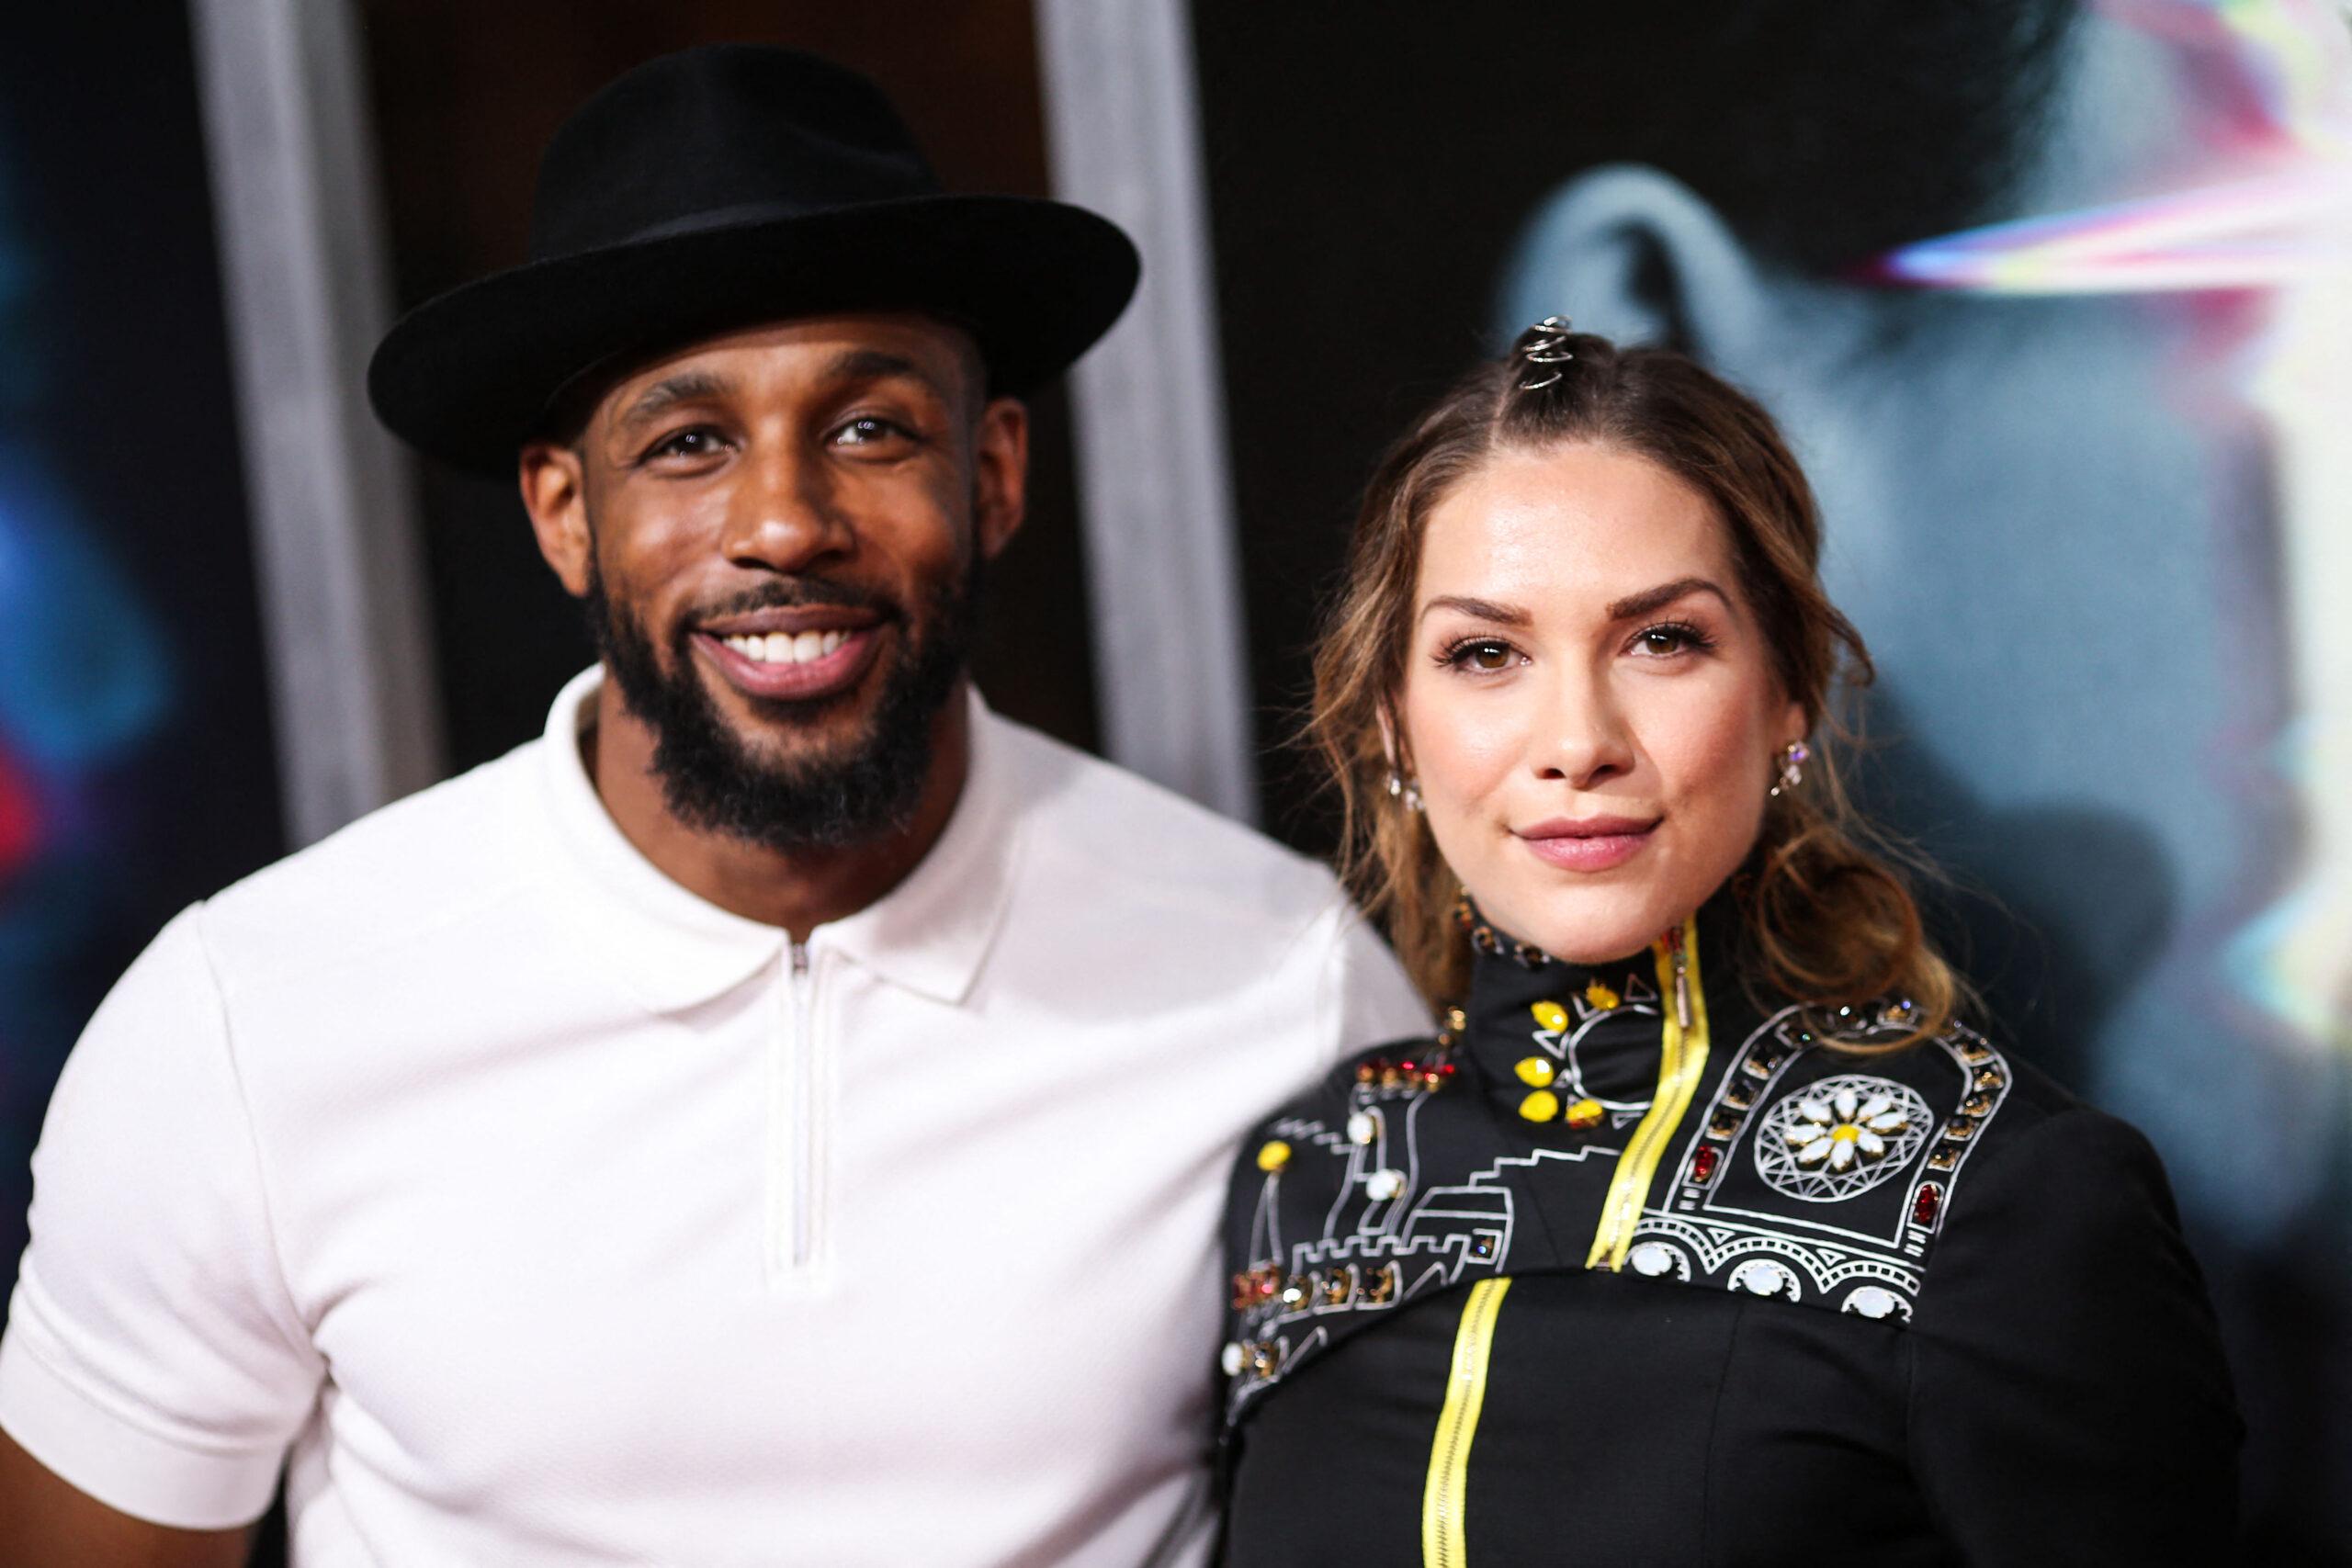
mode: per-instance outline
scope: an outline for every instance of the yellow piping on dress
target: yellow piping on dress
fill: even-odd
[[[1450,1366],[1445,1400],[1438,1421],[1424,1496],[1422,1541],[1425,1568],[1463,1568],[1467,1560],[1464,1514],[1468,1457],[1483,1405],[1494,1326],[1503,1297],[1511,1281],[1506,1277],[1483,1280],[1473,1286],[1464,1309]]]
[[[1616,1164],[1586,1267],[1617,1270],[1623,1267],[1662,1155],[1683,1120],[1702,1075],[1711,1047],[1694,916],[1653,945],[1659,982],[1660,1010],[1664,1023],[1658,1086],[1654,1100]],[[1682,1017],[1680,1002],[1688,997],[1689,1019]]]

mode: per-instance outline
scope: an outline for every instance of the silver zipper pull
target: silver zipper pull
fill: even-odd
[[[1672,962],[1676,1010],[1679,1026],[1688,1032],[1693,1021],[1691,1010],[1683,929],[1679,926],[1669,931],[1667,937]]]

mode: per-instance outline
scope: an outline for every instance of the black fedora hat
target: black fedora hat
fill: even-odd
[[[1140,271],[1136,249],[1118,227],[1082,208],[1033,197],[945,194],[894,110],[867,79],[816,56],[760,45],[713,45],[652,60],[605,86],[556,132],[539,168],[527,262],[436,296],[397,321],[376,350],[367,378],[371,402],[385,425],[419,448],[463,468],[511,476],[520,445],[539,430],[556,393],[584,370],[756,321],[863,309],[917,309],[956,323],[977,339],[994,392],[1020,395],[1060,371],[1104,333],[1126,305]]]

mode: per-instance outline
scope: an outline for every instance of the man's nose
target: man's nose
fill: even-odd
[[[1555,680],[1534,721],[1529,761],[1541,778],[1582,790],[1633,770],[1635,751],[1632,728],[1617,692],[1602,673],[1579,670],[1564,672]]]
[[[805,452],[794,441],[775,440],[758,444],[741,459],[741,480],[730,498],[722,548],[731,563],[752,569],[795,575],[831,557],[847,554],[855,538],[820,457]]]

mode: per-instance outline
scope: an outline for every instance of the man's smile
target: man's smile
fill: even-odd
[[[744,695],[759,699],[806,701],[837,696],[859,683],[873,664],[882,641],[881,628],[866,612],[813,611],[794,612],[803,615],[859,614],[869,623],[861,626],[808,626],[798,631],[736,632],[721,635],[709,630],[696,630],[691,638],[694,648],[724,679]]]

